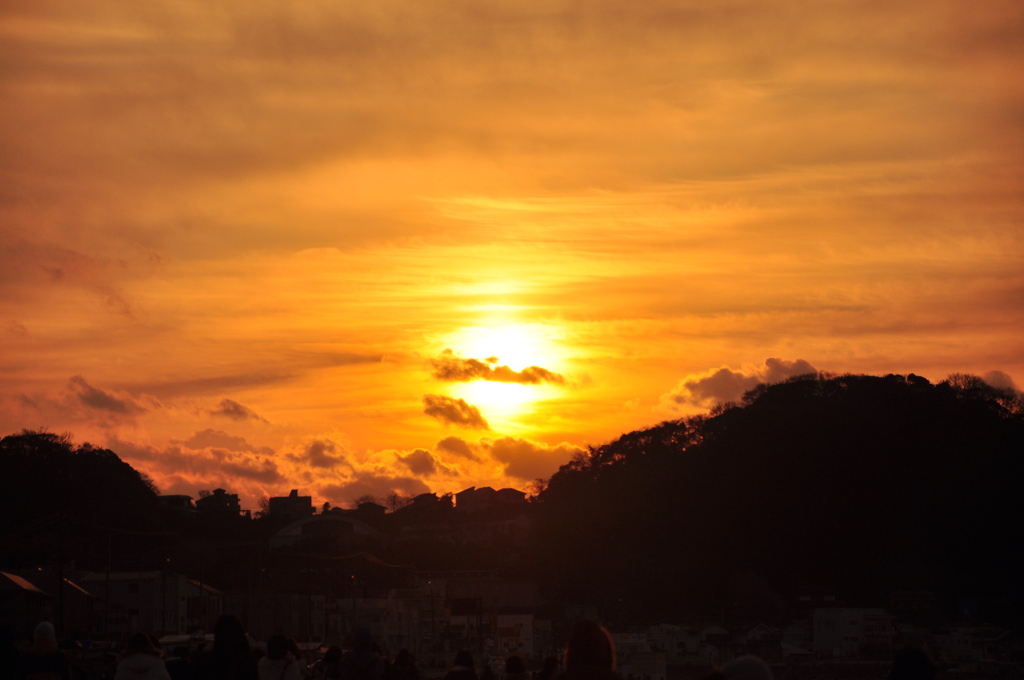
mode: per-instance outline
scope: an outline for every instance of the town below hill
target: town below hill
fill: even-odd
[[[67,437],[27,431],[0,440],[0,609],[5,636],[29,630],[40,618],[54,619],[62,637],[118,641],[138,629],[166,638],[203,635],[223,612],[237,615],[258,640],[280,631],[310,644],[341,644],[356,625],[366,625],[390,655],[403,647],[441,666],[462,647],[487,658],[517,652],[531,659],[556,652],[572,620],[582,614],[602,621],[615,633],[623,660],[655,678],[662,667],[708,664],[753,652],[774,663],[799,666],[843,659],[882,663],[904,643],[927,648],[948,667],[1013,674],[1023,660],[1024,556],[1019,539],[1024,533],[1024,401],[1017,392],[992,388],[973,376],[956,375],[937,385],[917,376],[815,376],[753,389],[741,402],[630,434],[578,456],[539,487],[534,497],[514,489],[470,488],[456,494],[364,500],[352,509],[317,507],[297,489],[268,501],[255,515],[241,512],[237,496],[222,488],[188,497],[158,495],[149,480],[109,450],[73,445]]]

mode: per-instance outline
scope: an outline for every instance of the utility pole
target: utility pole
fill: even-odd
[[[167,569],[166,558],[165,560],[162,572],[161,594],[162,598],[161,607],[161,637],[166,636],[167,620],[166,612],[167,608]]]
[[[59,521],[59,552],[57,602],[57,630],[58,636],[62,636],[65,631],[64,602],[65,596],[64,579],[64,565],[65,557],[64,553],[65,531],[66,515],[62,515]]]
[[[108,531],[108,546],[105,578],[104,601],[104,609],[103,632],[108,639],[113,639],[109,637],[109,620],[110,598],[110,580],[112,553],[112,531]]]
[[[313,642],[313,604],[312,600],[313,596],[313,578],[312,571],[311,556],[307,554],[306,564],[307,572],[307,583],[308,587],[307,594],[307,642]]]
[[[428,581],[428,585],[430,586],[430,599],[431,621],[431,644],[432,648],[436,646],[436,626],[434,604],[434,593],[432,581]]]
[[[356,608],[355,575],[351,574],[351,599],[352,603],[351,614],[351,619],[349,628],[350,632],[354,632],[356,627]]]
[[[251,615],[252,607],[252,555],[251,550],[247,550],[247,568],[246,573],[247,577],[246,594],[246,600],[245,619],[248,623],[252,621]]]
[[[204,582],[204,554],[201,550],[200,555],[200,568],[199,591],[199,620],[198,625],[205,633],[206,629],[205,622]]]

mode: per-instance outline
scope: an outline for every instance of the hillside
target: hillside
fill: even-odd
[[[711,415],[675,421],[626,435],[563,466],[540,494],[535,565],[550,594],[572,601],[602,603],[610,615],[624,621],[709,615],[761,618],[779,617],[798,592],[812,590],[835,593],[841,602],[886,605],[893,590],[927,590],[938,594],[951,617],[968,604],[995,618],[1019,616],[1024,568],[1020,539],[1024,525],[1024,415],[1019,394],[993,389],[972,376],[956,376],[936,386],[917,376],[849,376],[805,378],[752,390],[740,405],[719,408]]]

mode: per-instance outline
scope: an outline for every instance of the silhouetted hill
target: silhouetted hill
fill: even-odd
[[[27,431],[0,439],[0,533],[4,538],[1,556],[5,566],[32,566],[45,562],[62,551],[65,556],[105,558],[109,546],[113,549],[127,543],[137,550],[146,534],[160,532],[162,511],[152,482],[118,457],[114,452],[85,444],[75,447],[68,437],[50,433]]]
[[[552,595],[604,605],[610,618],[652,620],[698,614],[761,619],[783,614],[785,602],[810,585],[830,590],[847,602],[884,604],[894,590],[931,590],[943,598],[951,614],[963,598],[981,599],[993,617],[1011,614],[1022,603],[1024,562],[1019,544],[1024,526],[1024,421],[1019,394],[993,389],[972,376],[955,376],[938,386],[915,376],[849,376],[801,379],[752,390],[741,405],[716,409],[715,414],[670,422],[624,436],[563,466],[540,495],[536,567]]]

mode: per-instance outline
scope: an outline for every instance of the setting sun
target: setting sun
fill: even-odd
[[[479,407],[492,425],[513,428],[521,417],[529,413],[531,404],[539,400],[557,398],[559,391],[558,387],[538,378],[533,380],[530,373],[518,373],[527,369],[542,369],[555,375],[564,383],[564,378],[560,373],[562,352],[554,340],[558,329],[542,324],[509,323],[495,326],[477,326],[461,329],[445,339],[454,355],[477,358],[492,370],[506,367],[511,370],[504,376],[499,374],[488,378],[456,383],[450,387],[451,395]],[[523,428],[520,421],[516,429]]]
[[[497,363],[518,371],[530,366],[542,366],[551,370],[560,370],[558,365],[562,353],[553,340],[556,330],[550,326],[542,324],[509,323],[495,326],[477,326],[461,329],[447,338],[448,346],[461,356],[481,358],[495,358]]]
[[[482,381],[453,385],[451,391],[453,396],[464,399],[468,402],[479,406],[488,419],[494,424],[495,419],[509,420],[514,418],[522,412],[526,406],[537,398],[538,386]]]

